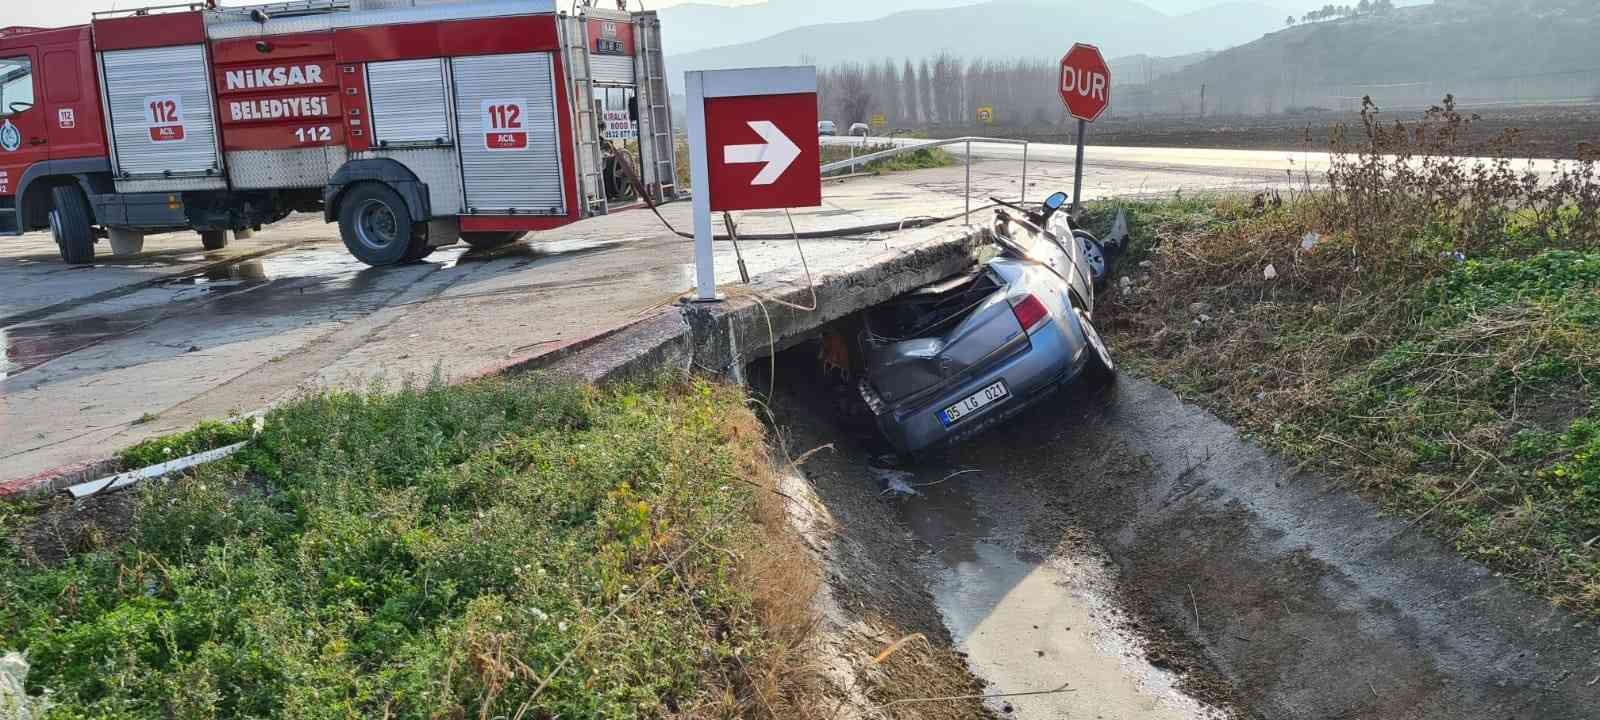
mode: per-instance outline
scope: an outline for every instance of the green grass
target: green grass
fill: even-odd
[[[235,418],[224,421],[202,421],[193,429],[179,433],[153,438],[139,443],[118,453],[116,458],[125,469],[137,469],[198,453],[227,446],[247,440],[251,437],[253,422],[246,419]]]
[[[1341,476],[1394,512],[1560,605],[1600,618],[1600,390],[1600,248],[1529,238],[1513,219],[1502,239],[1478,244],[1478,257],[1457,260],[1430,239],[1427,221],[1415,232],[1397,231],[1384,246],[1337,229],[1330,231],[1311,201],[1257,207],[1246,198],[1215,197],[1133,204],[1133,243],[1120,271],[1134,280],[1134,293],[1108,297],[1109,338],[1130,365],[1201,403],[1312,468]],[[1111,206],[1091,206],[1091,230],[1109,228]],[[1301,250],[1300,239],[1310,229],[1323,233],[1312,252]],[[1195,302],[1212,321],[1196,322]],[[1262,273],[1269,263],[1279,274],[1270,281]]]
[[[898,172],[945,167],[955,164],[956,157],[942,148],[928,148],[909,152],[883,160],[875,161],[857,169],[856,172]],[[888,145],[851,146],[830,144],[821,146],[821,162],[825,164],[890,149]]]
[[[756,582],[764,547],[793,550],[763,535],[758,489],[768,476],[761,430],[734,389],[694,382],[603,391],[521,380],[308,397],[270,413],[257,440],[234,457],[181,478],[142,486],[126,533],[48,565],[28,552],[28,530],[45,509],[38,504],[0,503],[0,651],[23,650],[32,664],[29,692],[50,692],[51,718],[431,718],[524,717],[635,718],[717,708],[729,715],[755,716],[749,690],[789,630],[764,623],[771,589],[806,597],[796,584],[808,568],[791,566],[780,581]],[[172,452],[237,437],[233,424],[205,425]],[[171,439],[129,451],[139,458],[165,457]]]

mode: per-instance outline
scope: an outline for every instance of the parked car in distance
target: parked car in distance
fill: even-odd
[[[963,440],[1013,416],[1072,382],[1107,383],[1115,379],[1116,365],[1092,323],[1096,278],[1082,233],[1075,234],[1064,207],[1068,196],[1057,192],[1037,213],[1013,206],[997,210],[993,232],[1000,254],[966,273],[918,289],[865,312],[857,350],[863,363],[857,389],[889,444],[904,457]]]
[[[868,137],[871,133],[870,126],[865,123],[858,122],[851,124],[848,135],[853,136]]]
[[[837,127],[835,121],[825,120],[817,122],[818,136],[835,136],[837,133]]]

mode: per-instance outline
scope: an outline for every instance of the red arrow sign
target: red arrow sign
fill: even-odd
[[[816,206],[821,204],[820,150],[816,130],[818,113],[816,94],[810,93],[707,98],[705,104],[711,211],[725,211]]]
[[[1072,117],[1089,122],[1095,121],[1109,106],[1111,93],[1111,75],[1107,64],[1096,46],[1078,42],[1062,59],[1060,81],[1057,88]]]

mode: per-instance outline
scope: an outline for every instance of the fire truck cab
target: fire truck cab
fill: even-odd
[[[108,239],[114,254],[139,252],[146,234],[195,230],[208,250],[224,247],[229,233],[253,230],[297,212],[319,212],[336,224],[350,253],[372,266],[414,261],[459,240],[487,248],[608,211],[610,202],[633,192],[614,177],[619,162],[632,166],[654,202],[674,199],[676,159],[656,14],[583,8],[575,16],[557,10],[553,0],[302,0],[221,9],[205,3],[96,14],[88,26],[0,29],[0,234],[49,229],[67,263],[92,263],[97,239]]]

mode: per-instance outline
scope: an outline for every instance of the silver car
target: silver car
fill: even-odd
[[[1105,274],[1104,253],[1091,236],[1074,229],[1062,208],[1068,197],[1058,192],[1037,213],[1017,208],[997,210],[992,236],[1001,252],[970,272],[919,289],[865,313],[861,345],[865,368],[857,387],[891,446],[905,456],[966,439],[1016,414],[1066,384],[1077,381],[1105,383],[1115,380],[1115,364],[1091,321],[1096,286]]]

